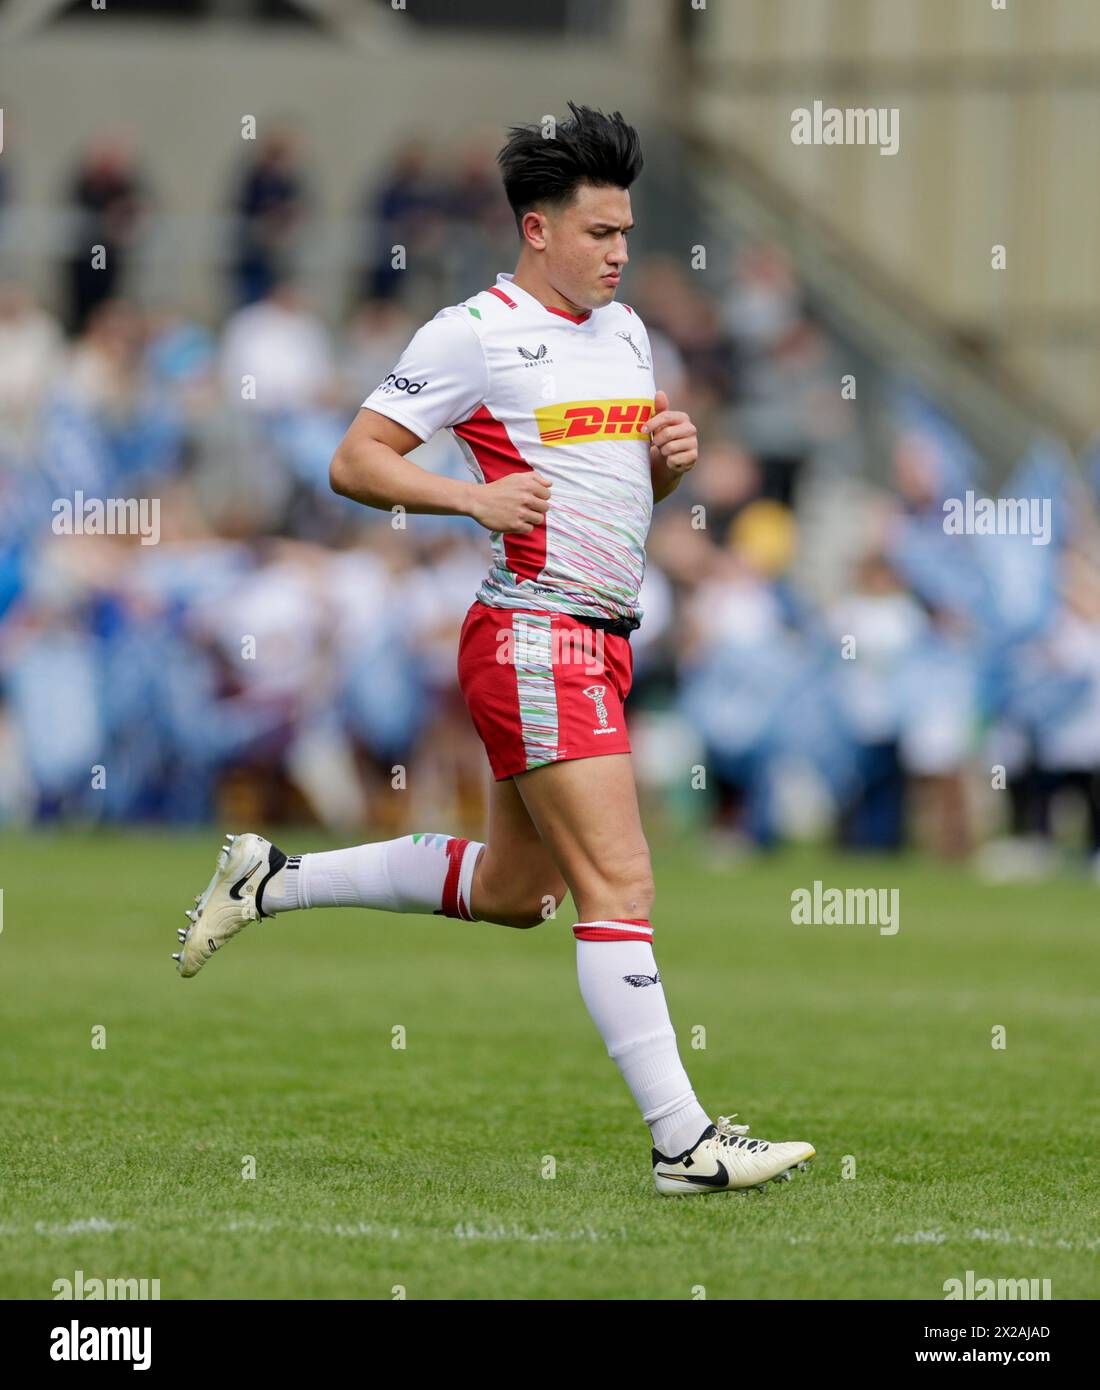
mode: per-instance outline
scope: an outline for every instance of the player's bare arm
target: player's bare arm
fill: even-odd
[[[469,516],[490,531],[526,534],[542,523],[549,504],[551,483],[536,472],[508,476],[488,485],[442,477],[420,467],[404,456],[424,442],[405,426],[369,408],[362,408],[349,428],[330,465],[330,484],[336,493],[368,506],[387,510],[399,505],[411,513]]]
[[[654,413],[645,427],[651,439],[650,460],[654,502],[660,501],[677,487],[685,474],[695,465],[698,457],[697,428],[684,411],[669,410],[668,394],[659,389],[655,394]]]

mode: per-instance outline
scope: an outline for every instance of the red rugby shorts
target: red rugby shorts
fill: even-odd
[[[629,639],[590,627],[567,614],[494,608],[475,600],[466,617],[459,640],[458,675],[465,702],[485,747],[495,779],[499,781],[547,763],[630,751],[623,706],[632,682],[633,664]]]

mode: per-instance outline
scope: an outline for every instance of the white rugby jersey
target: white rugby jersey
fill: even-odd
[[[448,427],[461,446],[475,479],[486,484],[516,471],[535,470],[554,482],[545,522],[527,535],[492,533],[492,566],[476,597],[489,606],[570,613],[584,617],[641,619],[638,596],[645,566],[644,547],[653,507],[648,438],[640,429],[652,413],[655,392],[649,339],[644,325],[628,306],[614,302],[580,316],[549,308],[515,285],[511,274],[499,274],[495,286],[440,312],[416,333],[394,370],[362,404],[397,421],[423,440]]]

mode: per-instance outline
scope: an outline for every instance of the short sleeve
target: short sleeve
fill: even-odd
[[[425,441],[437,432],[468,418],[484,400],[488,378],[481,343],[475,329],[454,312],[443,312],[418,330],[392,371],[361,404],[396,421]]]

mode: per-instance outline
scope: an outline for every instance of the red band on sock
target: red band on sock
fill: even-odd
[[[461,919],[470,920],[469,912],[460,898],[459,889],[462,861],[470,840],[459,838],[452,838],[447,841],[446,850],[449,863],[442,891],[442,913],[447,916]]]
[[[577,940],[596,941],[625,941],[629,940],[652,941],[652,929],[644,932],[630,929],[640,927],[651,927],[647,919],[605,919],[597,924],[585,923],[578,923],[572,929]]]

